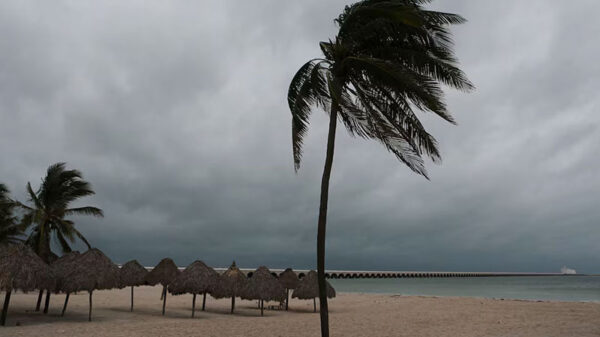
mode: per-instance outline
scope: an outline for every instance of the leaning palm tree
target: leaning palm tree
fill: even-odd
[[[23,231],[21,226],[17,223],[17,219],[14,215],[15,202],[9,197],[9,190],[5,185],[0,183],[0,244],[8,243],[7,244],[22,242]]]
[[[329,130],[325,165],[322,179],[317,242],[317,262],[322,336],[329,336],[325,273],[325,241],[329,183],[333,161],[336,127],[338,120],[344,125],[350,134],[380,142],[403,163],[416,173],[427,177],[423,157],[430,157],[435,163],[441,159],[436,140],[427,132],[415,114],[419,110],[432,112],[450,123],[455,123],[445,106],[441,84],[469,92],[474,87],[459,68],[453,50],[449,25],[463,23],[464,19],[458,15],[425,10],[422,6],[431,0],[364,0],[347,7],[336,20],[339,30],[334,39],[319,44],[324,56],[309,61],[300,68],[291,82],[288,93],[288,102],[292,115],[292,138],[295,169],[299,169],[301,159],[303,139],[307,132],[309,117],[313,107],[323,108],[329,115]]]
[[[78,170],[66,170],[66,163],[59,163],[49,166],[46,176],[35,193],[30,183],[26,184],[30,200],[30,206],[17,202],[18,206],[25,210],[25,214],[22,219],[22,225],[27,228],[32,227],[26,242],[46,263],[50,263],[53,255],[50,242],[53,237],[57,240],[64,254],[72,251],[70,245],[77,237],[86,244],[89,250],[91,247],[87,239],[76,229],[73,221],[65,218],[72,215],[87,215],[102,217],[103,213],[101,209],[89,206],[81,207],[69,207],[72,203],[84,197],[95,194],[89,182],[85,181]],[[48,291],[46,303],[48,302],[50,293]],[[44,312],[48,312],[46,307]]]

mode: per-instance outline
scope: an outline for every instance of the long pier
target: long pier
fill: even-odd
[[[534,273],[512,272],[453,272],[419,271],[359,271],[337,270],[326,270],[325,276],[329,279],[342,279],[375,278],[379,279],[384,278],[431,278],[484,277],[521,276],[561,276],[566,274],[558,273]],[[304,277],[308,272],[308,270],[294,270],[300,278]],[[247,276],[251,276],[255,269],[240,268]],[[270,269],[272,273],[275,277],[284,270],[282,269]],[[228,268],[215,268],[215,271],[222,272]]]

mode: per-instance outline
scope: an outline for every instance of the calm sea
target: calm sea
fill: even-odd
[[[461,278],[411,278],[389,279],[334,279],[328,280],[338,292],[380,293],[410,295],[443,296],[477,297],[534,300],[571,301],[587,301],[600,302],[600,276],[538,276],[536,277],[495,277]]]

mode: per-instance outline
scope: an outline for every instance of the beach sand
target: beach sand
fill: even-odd
[[[0,327],[0,336],[69,336],[129,336],[278,336],[285,337],[308,336],[320,336],[319,315],[313,312],[313,301],[290,300],[290,311],[265,310],[265,316],[261,318],[255,302],[236,300],[236,314],[229,315],[230,299],[216,300],[207,295],[207,311],[201,312],[202,296],[197,297],[196,318],[191,318],[191,295],[171,296],[167,297],[167,310],[165,318],[161,315],[160,287],[136,287],[135,312],[129,312],[130,289],[94,292],[93,302],[94,306],[93,322],[87,322],[88,302],[87,292],[71,296],[69,306],[65,317],[59,317],[65,295],[53,295],[48,315],[33,311],[37,297],[35,293],[13,294],[6,328]],[[540,302],[470,298],[445,298],[410,296],[340,293],[338,297],[330,301],[331,336],[522,336],[526,337],[545,336],[600,336],[600,303]],[[0,299],[4,299],[4,293],[0,293]]]

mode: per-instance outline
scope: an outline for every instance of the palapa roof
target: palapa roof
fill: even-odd
[[[300,282],[298,286],[294,291],[291,298],[307,299],[311,299],[315,298],[319,296],[318,282],[317,277],[317,273],[312,269]],[[334,298],[336,295],[335,289],[326,280],[327,288],[327,298]]]
[[[146,284],[145,278],[149,272],[136,260],[132,260],[124,264],[120,269],[120,282],[122,287],[131,286],[138,286]]]
[[[48,262],[51,264],[58,260],[59,259],[58,255],[54,254],[56,253],[50,252],[48,256]]]
[[[247,281],[246,275],[237,267],[234,261],[230,267],[219,277],[219,281],[216,286],[211,293],[212,296],[218,299],[220,298],[236,296],[240,296],[243,290],[246,285]]]
[[[67,272],[65,273],[61,283],[60,290],[64,292],[71,293],[79,291],[89,291],[115,288],[120,286],[119,267],[115,264],[105,255],[99,249],[93,248],[64,264],[64,268]]]
[[[55,260],[50,266],[55,274],[56,280],[56,292],[60,291],[63,283],[67,276],[70,272],[71,264],[75,259],[79,258],[80,254],[77,250],[66,254]]]
[[[284,300],[286,296],[285,289],[281,283],[271,273],[268,268],[260,266],[248,280],[241,294],[243,299],[254,300],[268,300],[266,301],[274,300],[279,301]]]
[[[194,294],[209,292],[215,287],[219,280],[219,276],[217,272],[200,260],[197,260],[184,269],[169,285],[168,291],[174,295],[178,295],[187,293]]]
[[[148,285],[155,285],[160,283],[164,286],[168,285],[179,275],[180,271],[172,259],[168,258],[163,258],[156,267],[155,267],[146,275],[145,280]]]
[[[54,275],[50,267],[36,254],[28,247],[22,244],[12,244],[8,245],[0,245],[0,289],[4,291],[16,289],[26,292],[37,289],[53,289],[55,285]]]
[[[285,288],[290,289],[295,289],[298,285],[300,281],[300,280],[296,274],[291,268],[287,268],[286,270],[279,275],[279,280]]]

